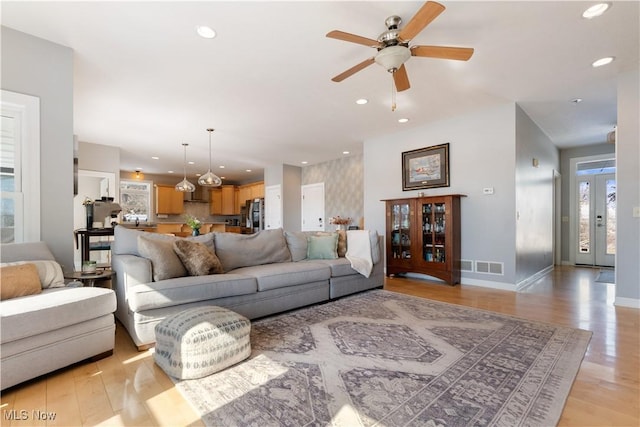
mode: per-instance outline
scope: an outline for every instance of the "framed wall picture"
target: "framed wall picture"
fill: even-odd
[[[449,143],[408,151],[402,153],[403,179],[403,191],[441,187],[447,187],[450,185],[449,176]]]

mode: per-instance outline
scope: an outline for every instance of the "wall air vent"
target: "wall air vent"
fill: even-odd
[[[471,260],[460,260],[460,270],[462,271],[471,272],[475,271],[473,269],[473,261]]]
[[[475,273],[481,273],[499,275],[504,275],[504,264],[500,262],[476,261],[475,264]]]

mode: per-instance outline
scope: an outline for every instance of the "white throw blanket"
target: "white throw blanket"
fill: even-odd
[[[368,230],[347,230],[347,251],[345,256],[350,262],[352,268],[364,276],[368,278],[372,272],[373,266],[372,251],[370,231]]]

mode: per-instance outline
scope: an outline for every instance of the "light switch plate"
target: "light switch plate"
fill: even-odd
[[[633,210],[633,217],[640,218],[640,207],[634,207]]]
[[[486,195],[490,195],[494,194],[494,188],[492,187],[486,187],[488,188],[483,188],[483,194]]]

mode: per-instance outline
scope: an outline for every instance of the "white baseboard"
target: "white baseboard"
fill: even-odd
[[[621,297],[616,297],[614,303],[615,306],[634,308],[640,309],[640,299],[627,298]]]
[[[525,289],[531,285],[540,278],[544,276],[553,270],[555,266],[551,265],[518,283],[516,287],[517,291],[521,291]]]
[[[494,289],[512,291],[516,291],[516,287],[515,284],[509,283],[500,282],[484,280],[465,278],[461,278],[461,285],[482,287]]]

